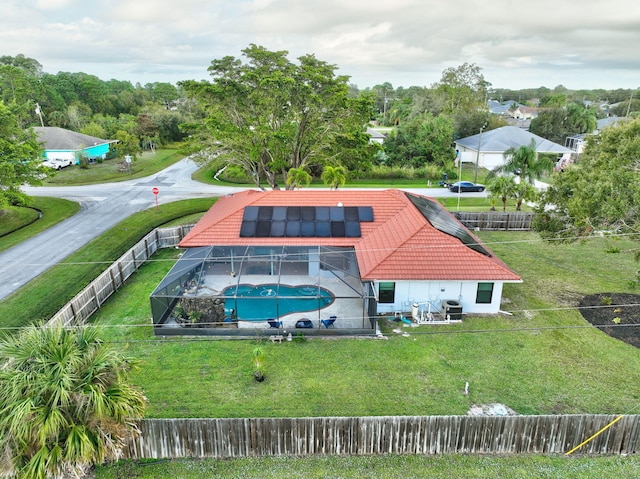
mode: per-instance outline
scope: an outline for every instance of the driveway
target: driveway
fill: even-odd
[[[82,209],[75,215],[32,238],[0,254],[0,301],[37,276],[124,219],[136,212],[155,206],[155,197],[151,189],[159,188],[158,203],[162,204],[184,199],[200,197],[222,196],[248,188],[207,185],[192,180],[191,175],[199,168],[194,162],[187,158],[152,176],[115,183],[81,186],[57,187],[26,187],[25,192],[32,196],[46,196],[63,198],[78,202]],[[459,194],[450,192],[444,188],[413,188],[406,191],[433,197],[457,198]],[[463,197],[486,196],[486,193],[464,193]]]

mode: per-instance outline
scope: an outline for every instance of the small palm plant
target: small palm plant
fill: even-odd
[[[263,362],[265,353],[262,347],[256,346],[253,350],[254,374],[254,379],[259,382],[263,382],[265,378],[264,373],[264,367]]]
[[[45,327],[30,326],[11,336],[0,341],[0,429],[0,449],[3,459],[0,463],[0,476],[5,477],[81,477],[92,465],[119,458],[129,436],[137,433],[136,421],[142,417],[147,403],[143,393],[129,382],[129,373],[136,363],[100,342],[93,328],[65,328],[61,326]]]

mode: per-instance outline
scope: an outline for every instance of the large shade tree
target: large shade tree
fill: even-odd
[[[578,163],[566,168],[564,172],[557,174],[552,184],[543,194],[539,204],[539,210],[534,225],[544,236],[575,238],[601,231],[613,233],[640,233],[640,118],[601,130],[599,134],[588,138],[587,145]]]
[[[26,205],[30,199],[20,190],[21,186],[27,184],[36,185],[41,184],[41,178],[45,173],[45,169],[41,164],[42,151],[35,134],[32,130],[24,130],[19,126],[17,116],[10,108],[0,101],[0,209],[9,205]]]
[[[349,156],[353,159],[354,150],[366,156],[370,149],[368,138],[364,133],[364,126],[369,118],[371,104],[367,96],[349,97],[348,77],[336,75],[336,67],[309,55],[300,57],[297,64],[288,60],[286,51],[271,51],[253,44],[243,50],[244,60],[229,56],[212,61],[209,71],[212,77],[212,82],[185,81],[181,85],[189,95],[198,99],[205,108],[205,116],[202,122],[186,125],[200,160],[207,161],[213,158],[241,166],[259,187],[264,180],[273,188],[281,184],[292,186],[287,180],[289,170],[297,171],[316,165],[339,162],[343,151],[342,144],[349,144]]]
[[[142,417],[146,402],[141,390],[129,384],[129,374],[134,363],[103,343],[96,337],[96,329],[30,326],[0,342],[0,409],[0,464],[3,476],[23,478],[79,477],[89,466],[119,457],[127,437],[137,430],[135,422]]]

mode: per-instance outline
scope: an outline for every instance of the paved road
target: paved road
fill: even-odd
[[[25,284],[131,214],[155,206],[155,198],[151,189],[157,187],[160,191],[157,199],[160,204],[196,197],[222,196],[245,188],[238,188],[203,184],[192,180],[191,176],[198,166],[192,161],[185,159],[152,176],[121,182],[96,185],[65,187],[25,187],[25,193],[34,196],[47,196],[64,198],[78,202],[81,206],[79,213],[34,237],[0,254],[0,300],[8,296]],[[405,190],[427,196],[456,198],[460,196],[443,188],[415,188]],[[463,197],[485,196],[487,193],[465,193]]]

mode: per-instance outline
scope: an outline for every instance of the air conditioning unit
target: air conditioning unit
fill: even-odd
[[[453,300],[442,300],[442,314],[446,319],[447,317],[451,320],[462,320],[462,306],[459,301]]]

